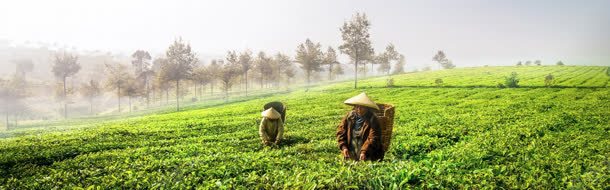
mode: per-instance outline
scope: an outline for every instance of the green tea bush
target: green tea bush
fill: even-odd
[[[505,78],[505,86],[509,88],[515,88],[519,87],[519,79],[517,78],[517,74],[516,72],[512,72],[510,76]]]
[[[390,78],[386,80],[386,87],[395,87],[394,80],[393,78]]]
[[[60,125],[81,127],[51,132],[49,126],[45,125],[47,131],[0,131],[0,189],[608,189],[610,174],[608,167],[610,143],[608,106],[610,102],[610,90],[604,86],[608,81],[606,67],[515,67],[459,68],[449,71],[435,71],[392,76],[398,87],[384,88],[386,77],[361,80],[368,94],[375,102],[395,105],[394,125],[391,144],[383,162],[362,162],[344,161],[337,146],[335,135],[337,125],[352,107],[342,104],[344,100],[361,93],[363,89],[353,89],[353,81],[303,89],[295,87],[293,92],[176,112],[162,112],[98,123],[101,118],[89,118],[71,121],[54,121]],[[258,135],[261,107],[269,101],[282,101],[288,107],[283,140],[278,147],[264,147]],[[543,79],[549,72],[561,77],[558,88],[532,88],[502,89],[494,88],[508,68],[521,74],[523,86],[543,86]],[[430,82],[441,77],[452,84],[452,88],[440,88]],[[468,86],[474,83],[487,85],[483,88]],[[489,70],[493,75],[482,74]],[[413,83],[423,87],[411,87]],[[581,88],[588,85],[595,88]]]
[[[552,86],[554,83],[555,77],[551,74],[550,73],[546,76],[545,77],[545,86]]]
[[[435,78],[435,83],[438,87],[439,86],[443,85],[444,82],[443,81],[441,78],[437,78],[436,80]]]

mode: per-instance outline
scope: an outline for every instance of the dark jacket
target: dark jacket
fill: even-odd
[[[369,118],[365,120],[364,124],[362,125],[363,135],[363,142],[360,154],[364,153],[366,157],[366,160],[375,160],[379,161],[383,159],[384,153],[382,148],[381,135],[381,131],[380,124],[377,118],[373,113],[368,113]],[[352,136],[352,127],[354,126],[356,118],[356,114],[354,111],[350,111],[342,120],[341,124],[338,125],[336,134],[339,148],[341,151],[345,148],[350,149],[349,143],[350,143]]]

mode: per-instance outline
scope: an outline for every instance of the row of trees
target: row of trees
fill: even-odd
[[[261,89],[274,87],[278,87],[282,84],[290,84],[299,72],[303,73],[305,82],[310,85],[313,77],[334,80],[340,75],[344,74],[344,68],[338,60],[338,53],[347,55],[354,66],[354,87],[357,88],[358,74],[363,74],[366,78],[367,70],[367,64],[371,64],[371,69],[378,64],[378,72],[388,75],[404,73],[405,56],[397,52],[393,44],[386,45],[385,51],[376,54],[372,47],[369,33],[370,23],[365,14],[356,13],[351,20],[346,21],[340,29],[343,42],[337,49],[329,46],[323,49],[321,44],[308,39],[297,46],[294,57],[281,53],[269,54],[262,51],[255,54],[248,49],[241,52],[233,51],[228,51],[224,59],[213,59],[207,64],[202,64],[193,51],[190,45],[181,39],[177,39],[169,46],[164,55],[153,59],[149,52],[142,50],[135,51],[131,56],[131,65],[118,63],[114,61],[104,62],[103,78],[92,78],[78,86],[68,85],[68,79],[77,75],[81,69],[78,56],[67,52],[57,53],[53,58],[52,73],[56,77],[55,94],[56,99],[61,105],[62,114],[64,118],[68,118],[68,105],[74,102],[73,95],[78,92],[83,99],[89,101],[89,112],[94,112],[94,100],[106,92],[110,92],[116,95],[118,112],[121,112],[121,97],[128,97],[130,112],[133,98],[145,100],[147,107],[156,96],[160,101],[165,93],[165,103],[169,102],[170,90],[175,90],[176,111],[180,109],[180,100],[192,87],[196,97],[201,98],[207,85],[212,95],[215,89],[222,89],[226,101],[230,91],[237,83],[239,88],[244,90],[246,97],[252,86],[252,80],[259,83]],[[27,97],[26,93],[9,91],[10,85],[20,81],[25,81],[25,75],[32,70],[33,65],[31,61],[20,61],[16,70],[15,79],[2,83],[3,89],[1,96],[17,99]],[[329,76],[319,77],[318,73],[326,71]],[[2,98],[7,105],[10,98]],[[8,106],[2,111],[9,112]]]
[[[523,66],[523,65],[527,66],[531,66],[533,62],[533,64],[533,65],[540,66],[542,65],[542,62],[539,60],[535,60],[534,62],[528,60],[528,61],[523,62],[521,61],[517,62],[516,66]],[[556,64],[556,65],[561,66],[565,65],[562,61],[558,61]]]

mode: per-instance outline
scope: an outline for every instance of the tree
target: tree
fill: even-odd
[[[556,64],[556,65],[561,66],[565,65],[562,61],[558,61]]]
[[[26,74],[27,73],[33,71],[34,65],[31,59],[21,59],[19,60],[14,60],[13,62],[15,63],[16,67],[16,76],[24,80],[25,82]]]
[[[339,63],[337,60],[337,56],[336,52],[333,48],[329,46],[326,53],[325,52],[322,64],[324,65],[328,65],[328,80],[333,80],[333,71],[334,65]]]
[[[237,53],[234,51],[228,51],[225,59],[226,59],[229,64],[237,65],[239,61],[239,57]]]
[[[18,113],[28,111],[28,106],[22,101],[27,95],[26,91],[17,83],[13,80],[8,81],[0,80],[0,112],[4,113],[5,115],[6,128],[8,131],[11,127],[9,121],[9,115],[14,115]],[[15,78],[19,78],[17,75]]]
[[[291,66],[292,61],[290,57],[287,55],[281,53],[277,53],[275,56],[274,61],[275,65],[274,63],[275,68],[274,71],[277,72],[273,75],[277,76],[277,86],[279,87],[280,82],[282,78],[282,73],[286,74],[287,72],[287,70],[292,69]]]
[[[245,86],[245,93],[247,97],[248,93],[248,72],[252,67],[253,62],[252,57],[252,52],[248,50],[243,51],[245,52],[240,53],[238,61],[240,66],[241,66],[241,70]]]
[[[393,44],[389,44],[386,48],[385,52],[381,53],[376,57],[376,61],[380,64],[378,71],[384,73],[387,75],[391,74],[390,73],[391,67],[391,62],[395,60],[398,60],[398,51],[397,53]]]
[[[536,60],[534,63],[535,65],[540,66],[541,66],[541,61],[540,60]]]
[[[159,90],[160,104],[162,103],[162,92],[165,92],[166,96],[166,103],[168,103],[169,95],[169,90],[171,87],[171,85],[168,80],[165,80],[161,74],[162,68],[166,66],[162,66],[168,63],[166,58],[158,58],[153,61],[153,65],[152,70],[154,75],[153,82],[154,87],[153,92],[155,88]]]
[[[398,56],[398,60],[395,64],[394,69],[392,73],[395,74],[399,74],[404,73],[405,60],[405,56],[401,54]]]
[[[62,101],[64,104],[64,118],[67,118],[67,97],[66,78],[74,76],[81,68],[77,62],[78,60],[78,56],[69,54],[64,52],[63,54],[56,54],[53,67],[52,66],[52,71],[56,78],[58,78],[62,82],[63,86],[63,94]]]
[[[255,61],[255,68],[259,75],[261,89],[262,89],[265,82],[265,76],[269,76],[270,77],[273,72],[271,62],[273,61],[272,58],[267,56],[265,52],[261,51],[262,52],[259,52]]]
[[[90,80],[89,83],[85,83],[81,85],[80,92],[81,96],[89,101],[90,105],[90,114],[94,113],[93,112],[93,102],[94,98],[98,97],[101,93],[101,88],[98,82],[94,80]]]
[[[528,61],[525,62],[526,67],[527,66],[529,66],[533,63],[532,62],[528,60]]]
[[[439,63],[439,68],[442,67],[444,61],[445,62],[447,59],[445,53],[442,51],[438,51],[436,55],[433,57],[433,61],[437,61],[435,62]]]
[[[347,54],[354,63],[354,88],[357,88],[357,76],[358,64],[362,63],[364,64],[372,58],[374,54],[374,50],[371,45],[370,36],[369,32],[370,24],[365,14],[356,13],[349,22],[345,22],[340,30],[342,34],[343,44],[339,48],[342,54]]]
[[[344,74],[344,70],[342,64],[338,63],[340,64],[335,64],[334,67],[333,72],[333,76],[335,77],[339,75],[343,75]]]
[[[447,69],[452,69],[456,67],[452,62],[451,60],[447,60],[447,62],[445,64],[444,68]]]
[[[135,69],[135,76],[137,77],[148,70],[150,70],[150,62],[151,58],[150,54],[146,51],[142,50],[138,50],[131,55],[134,60],[132,60],[132,64]]]
[[[121,97],[123,93],[122,88],[125,88],[129,79],[129,75],[130,75],[127,71],[127,66],[123,64],[118,63],[116,64],[105,64],[107,79],[106,77],[105,88],[110,91],[115,90],[116,90],[117,94],[118,104],[118,113],[122,112],[121,111]]]
[[[182,39],[178,39],[170,46],[166,52],[167,62],[162,69],[162,76],[166,79],[171,81],[175,81],[176,87],[176,110],[179,111],[180,109],[179,99],[180,95],[179,93],[180,89],[180,81],[188,79],[191,75],[193,70],[194,65],[198,62],[194,52],[193,53],[190,45],[182,41]]]
[[[237,68],[238,68],[238,72],[240,70],[239,67],[239,54],[234,50],[230,51],[227,51],[227,55],[226,55],[225,59],[228,64],[233,65]]]
[[[127,96],[128,98],[129,111],[131,114],[132,110],[132,98],[134,97],[141,96],[142,94],[142,90],[136,79],[131,75],[127,75],[126,80],[125,87],[123,88],[123,92],[122,94]]]
[[[219,74],[220,81],[222,86],[221,87],[225,94],[224,99],[225,97],[225,101],[228,101],[229,96],[228,93],[232,86],[233,86],[235,78],[240,74],[240,65],[227,62],[226,64],[221,65],[221,70]]]
[[[445,69],[451,69],[455,67],[455,65],[453,65],[451,60],[447,59],[445,53],[442,51],[438,51],[436,55],[433,57],[433,61],[435,61],[440,64],[439,65],[439,66]]]
[[[213,91],[216,80],[219,76],[219,72],[221,72],[221,65],[218,64],[217,60],[212,60],[210,65],[207,68],[210,78],[210,91],[211,89],[210,95],[213,95]]]
[[[321,45],[318,43],[313,43],[310,39],[306,39],[305,43],[298,46],[296,54],[295,61],[300,64],[301,69],[306,72],[307,82],[308,86],[311,81],[311,76],[313,72],[321,71],[321,64],[323,60],[323,54],[320,49]]]
[[[521,61],[520,61],[515,65],[518,66],[522,66],[523,65]]]
[[[195,68],[193,72],[193,76],[192,78],[195,83],[200,86],[201,90],[202,89],[206,86],[205,85],[209,83],[211,78],[210,74],[207,68],[203,66],[202,66]],[[203,92],[199,93],[201,100],[202,93]],[[196,93],[197,95],[197,91],[196,89]]]
[[[378,54],[375,58],[375,62],[380,65],[378,68],[378,72],[384,73],[389,72],[390,68],[390,60],[388,56],[384,53],[386,52]]]
[[[147,104],[147,108],[149,106],[149,102],[150,96],[149,97],[150,85],[150,81],[152,76],[154,76],[154,73],[151,68],[150,62],[151,58],[150,54],[146,51],[142,50],[138,50],[132,54],[133,62],[132,60],[132,65],[133,65],[135,69],[135,73],[134,73],[138,83],[134,84],[140,86],[139,88],[141,88],[145,90],[145,96]]]
[[[240,57],[239,53],[234,50],[230,51],[227,51],[227,55],[226,55],[225,59],[229,64],[239,66],[239,55]]]
[[[388,75],[390,74],[391,66],[391,62],[399,59],[399,54],[395,49],[394,45],[393,44],[389,44],[386,48],[385,52],[384,52],[377,57],[377,60],[380,65],[378,69],[379,71]]]

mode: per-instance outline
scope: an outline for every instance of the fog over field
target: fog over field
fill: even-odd
[[[610,0],[383,0],[47,0],[1,0],[0,5],[0,190],[5,189],[610,189]]]
[[[241,0],[219,1],[115,1],[79,1],[73,0],[45,1],[25,0],[21,1],[4,1],[0,7],[0,37],[3,41],[0,45],[5,48],[6,44],[38,46],[42,43],[52,48],[65,48],[82,52],[91,51],[111,52],[117,54],[129,55],[138,49],[145,49],[153,54],[162,54],[175,38],[181,37],[190,42],[194,50],[204,57],[223,57],[227,50],[250,49],[254,51],[281,52],[293,54],[297,44],[307,37],[326,46],[336,47],[341,44],[339,26],[356,12],[367,13],[372,24],[371,31],[373,46],[378,51],[391,42],[409,59],[408,69],[419,68],[431,63],[430,57],[436,50],[445,50],[458,66],[495,65],[511,65],[520,60],[531,60],[540,59],[544,62],[551,63],[562,60],[576,64],[602,65],[609,59],[610,45],[610,2],[602,0],[581,2],[571,1],[483,1],[477,0],[455,1],[370,1],[356,0],[326,1],[322,0],[306,1],[251,1]],[[0,64],[10,66],[5,62],[19,55],[1,55]]]

